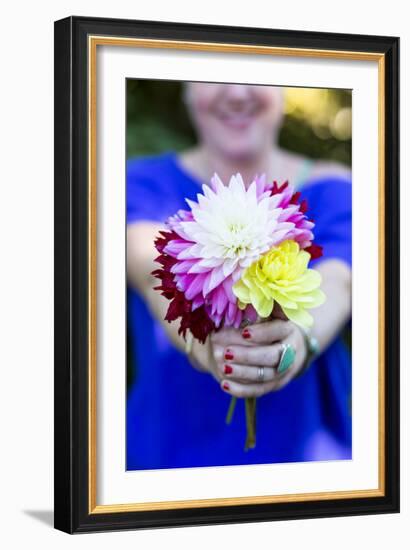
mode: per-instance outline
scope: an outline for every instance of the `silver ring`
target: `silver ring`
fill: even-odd
[[[259,382],[263,382],[264,380],[264,369],[263,365],[261,368],[259,365],[258,370],[257,378]]]

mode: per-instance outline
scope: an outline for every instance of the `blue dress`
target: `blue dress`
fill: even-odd
[[[169,341],[160,323],[153,318],[140,296],[132,288],[128,288],[128,330],[135,371],[127,399],[127,470],[292,462],[351,458],[351,361],[349,352],[339,336],[302,376],[290,382],[283,390],[260,397],[257,403],[257,444],[255,449],[244,451],[246,433],[243,401],[239,399],[231,425],[225,425],[225,419],[230,399],[210,375],[194,369],[183,354],[176,350]],[[186,207],[185,198],[195,199],[200,187],[197,181],[179,165],[175,154],[168,153],[155,157],[129,161],[127,167],[127,224],[148,220],[162,223],[179,209]],[[309,213],[315,222],[315,242],[324,246],[325,258],[339,258],[351,266],[351,181],[330,177],[307,183],[301,190],[309,205]]]

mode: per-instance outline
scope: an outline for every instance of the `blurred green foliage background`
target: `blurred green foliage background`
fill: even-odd
[[[337,90],[302,88],[285,88],[285,117],[278,144],[287,149],[311,157],[338,161],[350,166],[351,160],[351,92],[347,90]],[[196,143],[196,137],[182,99],[182,86],[181,82],[150,80],[129,80],[127,82],[127,157],[141,156],[161,153],[168,150],[180,151]]]

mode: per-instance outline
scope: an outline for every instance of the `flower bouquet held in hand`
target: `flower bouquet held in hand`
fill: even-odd
[[[275,307],[279,307],[286,318],[304,328],[310,327],[314,321],[307,310],[323,303],[325,297],[320,288],[321,278],[318,272],[308,267],[309,261],[322,255],[322,247],[313,244],[313,221],[307,218],[307,205],[286,181],[281,185],[267,183],[264,176],[258,177],[246,187],[240,175],[236,174],[226,186],[215,174],[209,186],[204,185],[195,202],[187,199],[189,210],[181,210],[167,220],[166,229],[154,243],[160,254],[156,261],[162,266],[153,273],[162,283],[154,289],[161,292],[170,302],[165,319],[170,322],[180,319],[179,333],[185,338],[188,331],[203,344],[210,333],[225,327],[243,328],[246,324],[270,318]],[[247,433],[245,449],[255,446],[256,398],[245,398]],[[279,373],[293,362],[295,351],[285,344],[278,368]],[[228,413],[227,422],[231,419],[236,399],[232,398]]]

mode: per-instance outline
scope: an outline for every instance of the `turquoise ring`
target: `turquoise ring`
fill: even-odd
[[[293,363],[295,359],[296,354],[295,350],[293,346],[289,344],[282,344],[283,351],[282,352],[278,366],[277,371],[280,374],[285,373]]]

